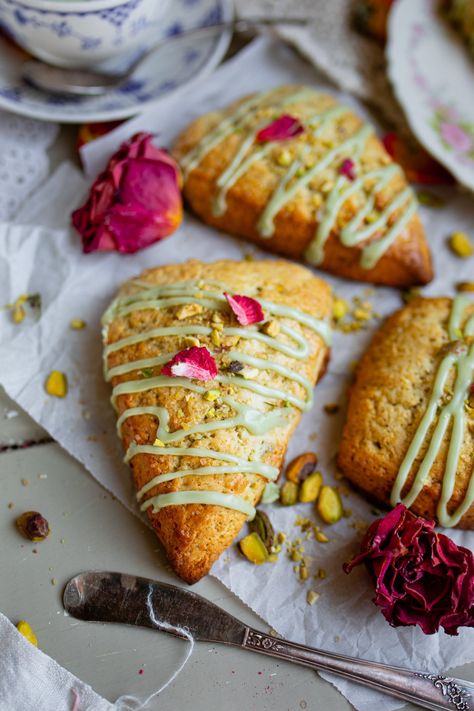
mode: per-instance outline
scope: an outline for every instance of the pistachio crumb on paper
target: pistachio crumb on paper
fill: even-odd
[[[461,258],[467,258],[471,256],[474,252],[474,246],[469,236],[465,232],[459,231],[455,231],[450,235],[449,240],[449,245],[452,251],[456,255]]]
[[[33,646],[38,647],[38,640],[29,623],[25,620],[20,620],[16,626],[19,633],[33,645]]]
[[[68,384],[67,377],[63,372],[56,370],[52,370],[48,376],[45,385],[45,389],[48,394],[54,397],[62,398],[66,396],[68,391]]]

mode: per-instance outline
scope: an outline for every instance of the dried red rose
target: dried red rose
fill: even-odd
[[[448,635],[457,635],[459,626],[474,627],[474,557],[471,551],[454,543],[450,538],[434,530],[435,523],[414,515],[404,505],[399,504],[383,518],[372,522],[361,544],[361,553],[343,568],[347,574],[360,563],[365,564],[375,585],[374,603],[381,608],[382,614],[392,626],[409,626],[418,624],[425,634],[432,634],[442,627]]]
[[[259,302],[253,298],[241,295],[231,295],[224,291],[224,295],[232,311],[241,325],[245,326],[260,322],[264,320],[264,312]]]
[[[354,181],[357,177],[356,175],[355,164],[353,160],[348,158],[343,160],[343,161],[339,168],[339,173],[347,177],[350,181]]]
[[[214,359],[209,351],[206,347],[197,347],[195,346],[179,352],[166,364],[162,367],[161,374],[172,377],[185,377],[205,381],[213,380],[217,375],[217,367]]]
[[[298,119],[289,115],[284,114],[259,131],[256,136],[257,142],[277,141],[289,139],[299,135],[304,131],[304,127]]]
[[[123,144],[110,160],[106,168],[92,185],[87,203],[72,213],[72,223],[82,237],[84,252],[114,250],[124,253],[133,253],[154,243],[174,232],[182,221],[182,201],[180,191],[181,178],[178,166],[169,154],[153,145],[151,134],[139,133]]]

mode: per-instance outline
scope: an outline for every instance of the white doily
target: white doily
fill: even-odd
[[[407,130],[401,110],[397,103],[386,75],[384,50],[378,42],[359,33],[353,29],[352,16],[354,5],[360,0],[332,0],[328,3],[324,0],[236,0],[237,13],[243,17],[278,17],[293,16],[307,18],[309,23],[304,27],[278,26],[277,34],[291,43],[335,84],[344,91],[350,92],[380,110],[387,121],[401,130]]]
[[[58,128],[56,124],[41,122],[0,111],[0,220],[5,221],[11,219],[28,197],[41,183],[48,176],[49,168],[49,159],[46,151],[56,138]]]

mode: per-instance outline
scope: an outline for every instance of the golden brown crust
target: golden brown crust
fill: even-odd
[[[208,224],[245,238],[268,250],[295,259],[302,259],[316,232],[321,204],[325,203],[328,193],[326,186],[337,178],[336,168],[324,171],[280,210],[274,221],[275,229],[271,238],[263,239],[257,228],[258,220],[277,184],[288,168],[279,164],[283,152],[291,154],[305,141],[312,150],[312,144],[307,135],[277,143],[267,156],[254,162],[227,192],[225,212],[221,216],[214,215],[213,207],[218,191],[217,181],[232,160],[246,131],[232,133],[207,152],[196,166],[185,175],[184,194],[192,210]],[[360,266],[361,251],[373,238],[351,248],[345,247],[339,239],[340,228],[352,217],[353,205],[349,199],[344,205],[326,243],[323,261],[319,266],[326,271],[353,279],[402,287],[428,283],[433,277],[430,253],[419,216],[415,212],[406,227],[373,268],[365,269]],[[201,142],[203,138],[238,106],[240,101],[225,110],[208,114],[197,119],[179,136],[172,151],[179,161]],[[316,112],[338,105],[333,97],[315,93],[313,97],[290,104],[285,110],[305,123]],[[326,128],[324,145],[338,142],[340,131],[352,136],[363,124],[363,120],[349,111]],[[367,141],[362,158],[363,172],[393,162],[375,135]],[[394,194],[406,187],[406,181],[401,173],[392,178],[387,187],[378,194],[376,204],[381,209],[390,202]],[[274,118],[275,108],[260,111],[250,125]],[[280,89],[277,98],[293,93],[298,87],[287,86]],[[320,147],[320,143],[314,142],[316,152]]]
[[[166,266],[146,271],[138,278],[154,285],[173,284],[187,280],[202,280],[204,293],[207,282],[215,280],[225,284],[231,293],[250,293],[258,285],[260,298],[301,309],[317,318],[329,318],[332,301],[329,286],[302,267],[282,261],[233,262],[223,261],[212,264],[191,261],[183,264]],[[188,504],[166,507],[153,514],[148,508],[148,516],[165,549],[173,569],[185,581],[193,583],[207,573],[215,560],[231,543],[245,522],[245,514],[215,505]],[[190,435],[175,445],[217,450],[278,467],[282,464],[288,440],[301,416],[296,409],[287,427],[281,427],[261,436],[253,436],[243,427],[213,431],[199,437]],[[119,395],[117,402],[119,415],[127,408],[145,405],[165,406],[170,414],[169,426],[171,431],[205,421],[212,404],[201,395],[181,388],[161,388],[138,394]],[[114,318],[107,329],[106,344],[136,333],[163,326],[193,324],[210,326],[213,313],[207,309],[189,316],[178,306],[160,310],[144,310]],[[202,489],[237,494],[254,506],[260,498],[266,481],[259,474],[238,474],[189,476],[160,484],[151,490],[148,496],[187,489]],[[286,365],[315,382],[325,367],[328,350],[316,333],[291,321],[291,325],[307,338],[313,348],[310,358],[296,361],[252,339],[242,339],[238,345],[240,351]],[[223,464],[211,457],[186,457],[139,454],[132,459],[133,477],[137,491],[158,474],[197,467]],[[174,353],[190,345],[183,336],[169,336],[129,346],[109,355],[108,367],[166,353]],[[157,421],[151,414],[127,418],[122,428],[122,437],[125,450],[133,442],[152,445],[156,436]],[[276,387],[303,398],[305,393],[300,385],[273,372],[261,370],[258,382]],[[272,408],[272,403],[262,404],[262,398],[248,390],[234,388],[233,397],[263,410]],[[235,346],[232,337],[222,336],[221,351],[215,355],[220,371],[226,366],[226,348]],[[112,378],[112,385],[144,376],[140,370]],[[230,312],[221,312],[224,325],[236,325]],[[200,345],[216,351],[208,336],[200,337]],[[139,289],[128,282],[121,290],[122,295]],[[221,394],[229,394],[231,386],[220,385]],[[230,415],[221,409],[217,419]],[[159,375],[159,366],[152,375]]]
[[[436,372],[443,354],[442,349],[449,341],[447,327],[452,301],[448,298],[418,298],[388,318],[376,335],[357,367],[354,382],[350,389],[348,411],[338,456],[338,464],[343,472],[358,488],[383,505],[389,505],[391,492],[396,476],[430,398]],[[430,472],[429,480],[411,508],[416,514],[435,519],[449,443],[448,431]],[[469,413],[454,493],[449,506],[451,512],[463,501],[473,469],[474,453],[474,417]],[[456,527],[474,529],[474,504]],[[420,462],[427,449],[426,442],[416,461]],[[409,488],[417,470],[413,469],[407,483]]]

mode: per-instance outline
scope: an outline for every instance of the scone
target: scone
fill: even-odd
[[[474,0],[442,0],[441,5],[441,10],[462,36],[472,55],[474,56]]]
[[[104,316],[104,353],[106,377],[113,385],[112,401],[118,413],[118,431],[132,469],[138,499],[164,547],[174,571],[186,582],[194,583],[207,573],[218,556],[229,546],[247,519],[252,517],[267,485],[277,479],[289,439],[303,412],[311,407],[313,386],[324,371],[329,351],[332,298],[329,286],[302,267],[283,261],[230,262],[224,261],[209,264],[193,260],[183,264],[164,266],[146,271],[138,278],[125,283]]]
[[[378,332],[357,367],[354,383],[350,390],[349,406],[338,457],[338,464],[345,475],[370,497],[385,505],[403,502],[416,514],[436,520],[441,526],[474,529],[474,302],[460,294],[454,301],[448,298],[416,299],[390,317]]]
[[[264,249],[308,262],[329,272],[353,279],[402,287],[429,282],[432,278],[431,257],[417,209],[417,200],[400,167],[393,162],[370,126],[348,108],[341,105],[330,95],[304,86],[285,86],[245,98],[225,109],[198,118],[179,136],[173,150],[184,172],[184,195],[192,210],[207,223],[255,242]],[[293,137],[281,138],[284,127]],[[278,132],[280,139],[267,140]]]

